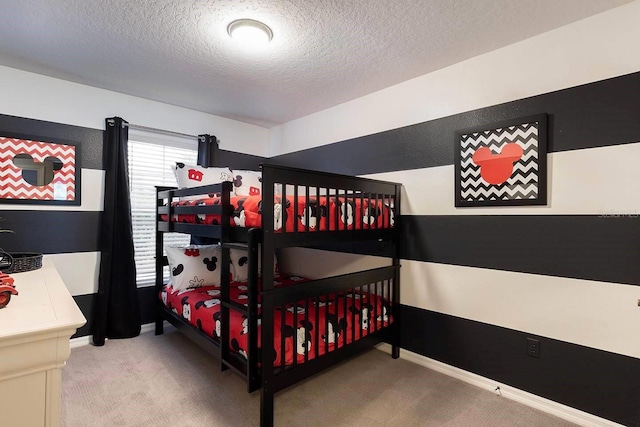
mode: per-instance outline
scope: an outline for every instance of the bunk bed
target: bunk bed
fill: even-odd
[[[399,357],[399,259],[397,253],[398,226],[395,216],[400,207],[400,184],[374,180],[265,164],[261,168],[262,189],[257,201],[251,197],[233,197],[233,183],[227,182],[186,189],[157,188],[156,289],[157,303],[156,334],[162,334],[165,319],[220,361],[222,370],[230,369],[246,379],[248,393],[260,389],[260,426],[273,426],[275,393],[289,386],[383,341],[392,344],[392,357]],[[345,242],[357,242],[373,250],[384,246],[389,257],[389,266],[316,280],[290,277],[278,272],[274,258],[277,251],[289,247],[306,247],[339,248]],[[163,253],[166,232],[179,232],[212,239],[219,244],[219,285],[172,292],[171,284],[163,283],[163,269],[169,262]],[[233,274],[238,251],[246,251],[247,281],[239,284]],[[204,315],[203,307],[214,310]],[[187,295],[193,301],[185,302]]]

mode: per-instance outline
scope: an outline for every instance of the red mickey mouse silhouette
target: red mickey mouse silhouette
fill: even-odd
[[[201,182],[203,178],[204,173],[195,169],[189,169],[188,172],[188,179],[191,180]]]
[[[487,147],[481,147],[474,153],[472,159],[474,163],[480,167],[481,177],[490,184],[496,185],[504,183],[510,177],[513,172],[513,164],[521,159],[524,150],[516,143],[508,143],[503,148],[501,153],[495,154]]]
[[[185,256],[199,257],[200,253],[199,249],[195,248],[185,248],[184,252]]]

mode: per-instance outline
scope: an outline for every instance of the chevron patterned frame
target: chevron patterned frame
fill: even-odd
[[[0,203],[23,204],[67,205],[77,206],[81,204],[81,185],[80,144],[73,142],[46,138],[50,141],[42,141],[43,137],[0,131]],[[22,156],[21,162],[30,164],[25,167],[13,159],[17,156]],[[42,183],[42,185],[32,185],[36,183]],[[56,158],[55,163],[50,158]]]
[[[455,207],[461,207],[532,205],[545,205],[547,201],[547,114],[539,114],[457,131],[455,139]]]

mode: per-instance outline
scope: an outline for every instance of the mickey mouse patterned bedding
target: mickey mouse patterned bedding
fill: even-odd
[[[295,220],[297,220],[299,232],[305,230],[307,222],[310,231],[340,230],[349,229],[389,228],[394,226],[394,212],[384,200],[336,197],[332,196],[328,198],[324,196],[313,198],[287,196],[284,202],[285,208],[283,212],[283,200],[281,196],[274,196],[274,230],[282,231],[284,220],[285,232],[294,232]],[[231,219],[231,226],[250,227],[261,227],[262,205],[260,194],[255,196],[232,196],[231,200],[234,210]],[[179,214],[173,216],[173,220],[177,222],[203,224],[220,224],[220,214]],[[171,206],[204,206],[221,204],[219,196],[195,200],[184,200],[173,202]],[[167,216],[163,215],[162,219],[166,222]],[[294,203],[297,203],[297,213],[294,207]]]
[[[340,347],[392,323],[388,300],[372,293],[355,292],[333,294],[319,301],[316,307],[311,299],[308,303],[308,313],[305,314],[305,300],[286,307],[284,324],[282,321],[282,308],[276,309],[274,325],[274,349],[277,356],[273,366],[281,366],[282,351],[285,353],[285,365],[292,364],[295,356],[297,363],[303,363],[307,352],[309,361],[315,357],[316,347],[320,356],[333,350],[336,345]],[[161,292],[162,302],[177,315],[182,317],[203,332],[215,339],[219,338],[221,329],[220,294],[220,286],[205,286],[173,292],[171,285],[167,285]],[[248,339],[248,323],[245,315],[230,309],[230,349],[247,359]],[[230,285],[230,296],[232,301],[246,305],[248,294],[246,284],[235,282]],[[299,284],[308,280],[295,276],[277,278],[277,286],[286,286]],[[260,317],[258,323],[258,346],[260,346]],[[318,320],[316,323],[316,311],[318,311]]]

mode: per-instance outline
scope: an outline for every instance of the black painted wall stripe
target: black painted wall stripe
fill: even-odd
[[[81,144],[81,160],[80,164],[81,168],[98,169],[102,169],[102,154],[103,134],[102,130],[31,119],[5,115],[0,115],[0,136],[5,136],[2,131],[7,132],[28,135],[35,139],[46,141],[50,141],[53,139],[58,139]]]
[[[640,426],[640,359],[630,357],[522,332],[408,306],[401,306],[402,326],[401,347],[413,352],[569,406],[629,426]],[[526,355],[526,337],[538,338],[540,342],[540,358],[536,359]]]
[[[457,216],[401,216],[401,257],[406,259],[547,275],[636,285],[640,285],[640,216],[623,216],[619,217],[603,216],[552,215],[474,216],[461,215]]]
[[[457,130],[485,125],[534,114],[548,113],[549,129],[548,152],[555,152],[640,142],[640,109],[637,104],[640,94],[640,72],[623,76],[458,114],[413,125],[273,157],[270,161],[276,164],[354,175],[358,175],[450,165],[454,162],[454,135]]]
[[[92,334],[93,320],[93,309],[95,302],[96,298],[96,294],[87,294],[83,295],[73,296],[74,301],[83,314],[87,322],[86,324],[77,330],[77,332],[70,338],[75,338],[87,336]]]
[[[10,252],[37,252],[47,254],[99,251],[99,233],[101,221],[101,212],[95,211],[47,211],[15,210],[3,210],[0,214],[3,219],[2,228],[12,229],[15,233],[3,233],[2,238],[2,248]]]
[[[265,161],[264,157],[224,150],[220,150],[220,166],[224,167],[227,166],[232,169],[251,170],[259,170],[261,164]]]

